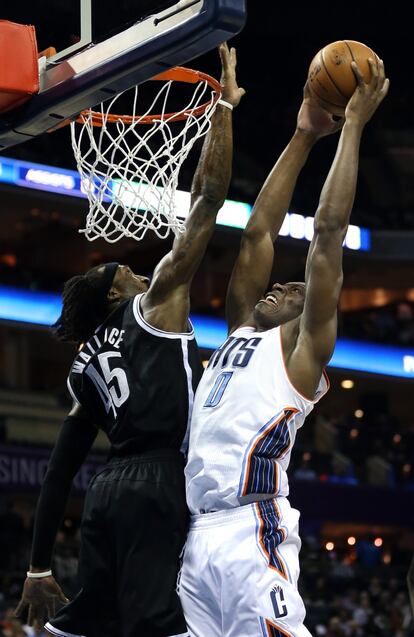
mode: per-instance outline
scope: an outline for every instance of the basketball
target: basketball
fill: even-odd
[[[308,81],[311,92],[318,100],[324,108],[334,114],[342,116],[347,103],[356,88],[357,82],[351,66],[352,60],[357,63],[363,75],[365,82],[370,82],[371,72],[368,59],[372,58],[378,65],[379,59],[373,50],[365,44],[351,40],[336,41],[327,45],[316,54],[310,65],[308,75]]]

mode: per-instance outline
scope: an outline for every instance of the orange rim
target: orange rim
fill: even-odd
[[[76,119],[76,122],[83,124],[86,118],[91,118],[91,122],[93,126],[102,127],[103,121],[111,123],[122,121],[127,124],[131,124],[137,122],[140,124],[149,124],[161,119],[173,122],[187,119],[188,114],[191,110],[191,115],[197,117],[201,115],[211,104],[211,99],[194,109],[184,112],[178,113],[174,112],[162,115],[158,114],[143,116],[138,116],[115,114],[103,114],[97,111],[87,109],[82,111]],[[168,81],[172,80],[192,84],[205,81],[216,92],[212,103],[216,103],[221,98],[221,86],[219,82],[208,74],[183,67],[175,67],[166,71],[151,78],[152,81]]]

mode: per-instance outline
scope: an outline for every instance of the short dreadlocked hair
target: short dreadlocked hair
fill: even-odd
[[[107,296],[116,268],[112,267],[113,273],[109,283],[102,285],[103,276],[102,271],[102,265],[93,268],[85,274],[74,276],[65,283],[62,296],[63,306],[60,317],[52,327],[53,333],[59,340],[79,344],[91,338],[97,327],[106,319],[109,309],[109,304]],[[108,264],[113,267],[119,264]]]

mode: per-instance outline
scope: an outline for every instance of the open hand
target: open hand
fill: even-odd
[[[312,135],[317,139],[334,133],[341,129],[345,119],[333,115],[321,106],[317,100],[312,96],[307,81],[304,88],[304,95],[302,104],[297,119],[297,129]]]
[[[53,576],[49,576],[40,579],[30,578],[26,578],[21,599],[15,610],[15,616],[21,616],[27,608],[28,609],[27,624],[32,626],[38,631],[42,631],[46,620],[55,616],[58,605],[65,604],[69,602]]]
[[[378,65],[370,57],[368,61],[371,71],[371,78],[369,83],[365,83],[364,78],[356,62],[351,63],[352,69],[357,81],[357,86],[347,105],[345,113],[346,120],[353,120],[363,126],[369,121],[388,92],[389,86],[389,80],[385,76],[384,65],[382,60],[378,60]]]
[[[220,81],[222,88],[222,99],[232,104],[234,108],[239,104],[241,99],[245,94],[245,90],[238,87],[236,76],[237,59],[236,50],[233,46],[229,51],[227,43],[224,43],[219,46],[219,52],[221,60],[222,72]]]

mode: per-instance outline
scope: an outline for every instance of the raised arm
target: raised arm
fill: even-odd
[[[300,319],[297,341],[291,356],[288,356],[287,366],[291,379],[295,386],[307,396],[313,396],[317,388],[323,369],[331,358],[335,344],[337,332],[337,309],[342,283],[342,265],[343,243],[347,230],[355,195],[358,171],[360,141],[365,124],[369,121],[388,91],[389,82],[385,77],[382,60],[378,66],[370,60],[372,76],[369,84],[364,83],[363,76],[354,62],[353,67],[358,83],[356,90],[346,108],[345,121],[334,160],[322,191],[314,223],[314,237],[309,250],[306,271],[306,291],[303,312]]]
[[[53,550],[58,529],[64,514],[73,479],[84,461],[99,431],[90,422],[80,406],[76,404],[63,424],[51,456],[36,508],[31,557],[30,572],[35,573],[50,571]],[[53,575],[39,578],[26,578],[21,599],[15,613],[20,615],[28,611],[28,624],[41,631],[46,620],[55,614],[57,605],[68,602]]]
[[[157,266],[148,292],[143,299],[142,308],[146,319],[150,324],[163,330],[183,332],[187,330],[189,307],[189,290],[194,275],[205,253],[206,247],[215,227],[216,217],[226,198],[231,177],[233,148],[232,125],[232,109],[219,104],[212,118],[211,128],[205,140],[191,188],[191,209],[185,225],[185,231],[175,239],[171,252],[167,254]],[[229,51],[227,44],[222,44],[219,49],[222,65],[222,99],[234,107],[238,105],[244,93],[243,89],[238,88],[236,78],[236,52],[234,48]]]
[[[270,173],[259,194],[253,208],[252,214],[242,236],[240,251],[234,267],[228,289],[226,304],[226,312],[229,332],[248,322],[258,300],[262,298],[268,285],[274,258],[274,242],[278,235],[289,207],[297,179],[315,142],[321,137],[335,132],[342,126],[342,121],[334,121],[333,117],[312,100],[306,84],[304,92],[304,98],[298,116],[296,129],[292,138]]]

